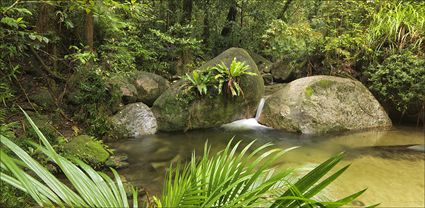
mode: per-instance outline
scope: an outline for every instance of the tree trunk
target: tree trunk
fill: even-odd
[[[226,20],[225,26],[223,28],[221,32],[221,34],[223,37],[227,37],[231,34],[233,25],[236,21],[237,13],[237,5],[236,1],[232,1],[231,5],[230,5]]]
[[[55,13],[55,6],[51,5],[47,3],[42,3],[40,6],[39,13],[36,24],[35,31],[40,34],[45,35],[49,33],[49,32],[53,32],[56,34],[61,34],[57,32],[58,30],[58,26],[54,15]],[[58,65],[57,60],[58,55],[57,44],[48,43],[48,49],[47,47],[46,51],[53,54],[53,59],[49,59],[53,62],[53,67],[54,69],[58,69]]]
[[[210,24],[209,20],[210,16],[209,7],[210,1],[208,0],[205,1],[204,10],[205,14],[203,22],[203,34],[202,32],[203,43],[205,47],[208,47],[209,43],[210,31]]]
[[[280,13],[278,17],[276,18],[279,19],[286,20],[285,15],[285,14],[289,8],[290,4],[294,1],[292,0],[287,0]]]
[[[93,40],[94,32],[93,15],[92,11],[88,12],[86,12],[85,17],[85,33],[86,43],[88,47],[88,48],[92,53],[94,50],[94,45]]]
[[[176,20],[176,15],[175,15],[177,12],[177,4],[176,0],[168,0],[168,8],[167,17],[168,15],[167,22],[167,28],[175,24]]]
[[[181,25],[190,24],[192,15],[193,4],[193,0],[183,0],[183,15],[181,21]]]

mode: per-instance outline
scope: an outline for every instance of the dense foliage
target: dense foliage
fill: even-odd
[[[25,102],[29,99],[18,95],[31,94],[32,85],[27,84],[28,77],[38,77],[44,80],[41,84],[47,86],[55,101],[54,110],[79,123],[79,127],[94,135],[111,137],[111,126],[106,119],[119,101],[108,87],[107,80],[117,74],[123,75],[139,70],[154,72],[171,79],[190,73],[205,61],[229,47],[242,47],[272,61],[283,60],[285,66],[293,71],[295,78],[315,74],[328,74],[358,78],[370,87],[380,100],[402,111],[409,106],[416,106],[410,102],[416,98],[421,98],[420,89],[412,89],[410,99],[388,98],[386,93],[397,93],[386,90],[401,87],[408,90],[412,84],[408,79],[403,79],[393,86],[391,81],[379,87],[380,73],[386,66],[398,65],[394,56],[403,56],[408,51],[419,60],[424,57],[424,2],[381,0],[376,1],[356,0],[341,1],[305,0],[266,1],[236,0],[221,2],[206,0],[139,1],[135,0],[119,1],[58,1],[32,2],[7,0],[0,6],[1,44],[0,66],[1,70],[0,97],[5,108],[16,107],[13,103]],[[414,72],[416,79],[423,80],[421,72]],[[229,90],[236,90],[238,86],[231,81]],[[65,99],[79,93],[79,100]],[[397,75],[386,74],[393,79],[398,79]],[[82,84],[76,86],[76,80],[81,80]],[[200,93],[206,93],[203,85]],[[83,83],[94,83],[92,87]],[[237,90],[228,94],[238,94]],[[405,63],[407,70],[411,66]],[[30,107],[38,110],[34,104]]]
[[[186,77],[188,92],[183,100],[190,100],[194,97],[221,93],[230,96],[243,96],[238,76],[248,74],[245,65],[235,63],[229,68],[221,66],[201,71],[197,70],[203,63],[230,47],[240,47],[248,50],[254,59],[261,59],[265,67],[259,65],[260,71],[267,68],[267,62],[283,63],[279,70],[288,70],[292,73],[287,80],[276,80],[287,82],[300,77],[321,74],[348,77],[359,80],[366,85],[390,113],[397,112],[393,115],[412,115],[416,120],[424,122],[425,106],[425,44],[425,2],[408,0],[232,0],[225,1],[205,0],[120,0],[23,1],[11,0],[2,0],[0,7],[0,134],[23,146],[26,151],[45,165],[49,160],[29,144],[38,138],[20,115],[19,106],[33,113],[33,118],[59,153],[67,138],[58,129],[68,131],[67,137],[83,134],[88,134],[103,139],[116,138],[116,131],[109,118],[127,101],[119,95],[121,87],[112,81],[116,77],[130,78],[136,71],[146,71],[158,74],[171,81]],[[15,200],[4,200],[8,203]]]

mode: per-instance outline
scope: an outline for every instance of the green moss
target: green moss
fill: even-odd
[[[334,83],[332,82],[334,81],[330,80],[323,79],[319,81],[318,80],[317,85],[323,88],[328,88]]]
[[[98,167],[103,165],[109,157],[109,152],[105,148],[105,147],[101,141],[97,140],[93,137],[86,135],[82,135],[75,137],[69,142],[64,145],[64,151],[67,156],[76,157],[90,164]]]
[[[312,96],[314,91],[312,87],[310,87],[310,86],[306,88],[305,91],[305,96],[309,98]]]

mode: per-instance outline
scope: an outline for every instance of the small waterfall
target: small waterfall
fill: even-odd
[[[240,120],[234,121],[230,123],[222,125],[223,128],[230,130],[245,130],[264,129],[272,129],[269,127],[265,126],[258,123],[258,120],[260,116],[265,102],[265,98],[261,98],[261,99],[259,103],[255,117],[255,118],[244,119]]]
[[[256,114],[255,116],[255,120],[256,120],[258,121],[261,115],[263,107],[264,107],[265,102],[265,98],[261,98],[261,99],[257,108]]]

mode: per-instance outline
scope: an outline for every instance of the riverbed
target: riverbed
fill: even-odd
[[[231,138],[237,141],[242,140],[242,144],[246,145],[253,140],[257,140],[257,146],[270,142],[283,149],[298,146],[298,148],[287,153],[277,163],[278,168],[295,167],[304,168],[313,166],[340,152],[345,152],[344,161],[339,165],[351,164],[348,170],[330,186],[327,191],[336,199],[363,189],[368,188],[366,192],[351,205],[369,205],[380,203],[382,207],[425,207],[424,190],[424,159],[425,155],[423,148],[425,143],[423,130],[419,128],[403,127],[394,127],[388,130],[374,130],[322,136],[310,136],[291,133],[257,126],[245,128],[218,128],[185,132],[159,133],[135,139],[130,139],[110,144],[119,153],[124,153],[128,155],[129,168],[120,169],[120,173],[126,176],[127,180],[138,186],[142,186],[151,194],[160,196],[165,173],[171,162],[184,161],[189,159],[193,151],[200,155],[207,140],[212,147],[212,152],[216,152],[224,148]]]

